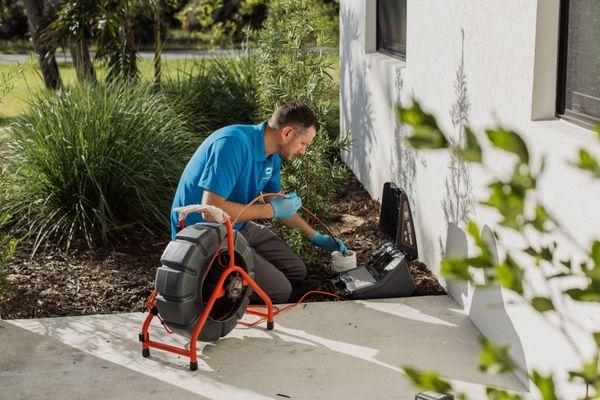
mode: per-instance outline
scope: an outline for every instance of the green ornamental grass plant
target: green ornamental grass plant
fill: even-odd
[[[7,162],[12,196],[2,207],[13,216],[12,224],[17,234],[33,239],[33,252],[50,239],[69,247],[75,238],[83,238],[90,247],[99,241],[105,244],[125,227],[140,226],[152,232],[167,233],[169,209],[179,176],[195,147],[193,137],[186,128],[183,117],[171,107],[164,97],[149,86],[113,84],[108,86],[87,85],[79,86],[53,94],[43,94],[32,100],[27,111],[9,129]]]
[[[171,102],[188,117],[189,128],[202,139],[215,130],[227,125],[239,123],[247,124],[254,123],[257,117],[259,106],[256,77],[256,61],[254,57],[247,56],[243,57],[227,57],[207,59],[200,59],[181,69],[175,74],[163,79],[162,89]]]

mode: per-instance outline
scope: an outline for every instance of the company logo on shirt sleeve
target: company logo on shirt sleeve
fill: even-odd
[[[272,176],[272,172],[273,168],[271,167],[266,167],[265,170],[264,174],[262,178],[262,180],[266,181],[270,180]]]

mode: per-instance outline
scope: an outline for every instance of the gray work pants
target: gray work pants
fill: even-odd
[[[287,302],[292,290],[292,284],[305,278],[307,272],[305,264],[285,242],[265,226],[248,220],[239,231],[249,243],[254,257],[254,265],[255,281],[271,299],[275,303],[282,303]],[[251,298],[251,303],[263,303],[254,293]]]

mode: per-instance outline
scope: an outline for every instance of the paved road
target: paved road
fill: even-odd
[[[247,54],[247,51],[238,49],[231,50],[223,49],[210,50],[212,51],[201,50],[162,51],[162,59],[200,58],[208,57],[233,56]],[[27,60],[29,54],[15,54],[1,53],[0,51],[0,64],[5,63],[23,62]],[[141,59],[153,59],[154,55],[153,51],[141,51],[137,53]],[[337,54],[338,50],[330,48],[311,48],[311,51],[317,52],[322,51],[329,54]],[[66,53],[56,54],[56,58],[58,62],[71,61],[70,54]]]
[[[244,51],[240,50],[230,50],[218,49],[213,51],[199,50],[165,51],[162,52],[162,58],[165,59],[190,58],[215,57],[216,56],[230,56],[244,54]],[[14,54],[0,53],[0,63],[8,63],[23,62],[27,60],[29,54]],[[154,53],[150,51],[142,51],[137,54],[143,59],[151,59],[154,57]],[[63,54],[61,53],[56,56],[58,62],[71,61],[70,53]]]

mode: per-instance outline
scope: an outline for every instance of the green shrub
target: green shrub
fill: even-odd
[[[179,71],[174,76],[165,78],[162,85],[164,93],[170,98],[173,103],[187,115],[190,129],[202,137],[223,126],[239,123],[255,123],[259,108],[257,91],[256,72],[256,60],[252,57],[233,58],[224,57],[211,59],[201,59]]]
[[[0,212],[0,301],[7,294],[10,289],[10,286],[6,279],[8,273],[7,269],[7,265],[12,258],[17,244],[16,240],[11,238],[5,231],[5,226],[10,218],[9,214],[5,212]],[[6,182],[3,168],[0,164],[0,204],[4,204],[7,200]],[[0,147],[2,145],[0,140]]]
[[[16,0],[3,0],[0,4],[0,40],[26,39],[28,30],[28,24],[26,12],[22,4]]]
[[[334,70],[333,57],[314,50],[314,46],[320,48],[332,45],[331,33],[322,17],[327,11],[321,1],[313,0],[277,0],[272,2],[269,15],[262,29],[254,35],[257,45],[257,76],[260,104],[266,116],[271,114],[278,106],[292,99],[298,99],[308,104],[318,117],[322,129],[308,149],[306,156],[285,164],[282,173],[282,185],[284,190],[298,193],[306,207],[318,215],[326,218],[330,212],[332,198],[347,177],[347,171],[338,158],[339,151],[349,146],[349,138],[338,135],[337,124],[333,123],[338,117],[332,95],[336,88],[331,72]],[[308,243],[295,231],[284,230],[283,235],[309,266],[315,261],[316,254]]]
[[[192,137],[185,128],[182,117],[158,94],[150,87],[140,85],[132,86],[115,84],[108,86],[80,86],[56,93],[41,95],[33,100],[26,113],[9,128],[9,157],[10,177],[15,193],[3,208],[13,215],[12,225],[18,229],[15,233],[31,235],[34,240],[34,251],[50,239],[69,247],[74,238],[83,237],[90,247],[98,240],[105,244],[124,228],[138,225],[150,231],[167,233],[169,209],[178,179],[194,148]]]
[[[7,279],[8,272],[7,267],[8,263],[12,260],[17,243],[17,240],[10,238],[10,236],[4,233],[0,233],[0,300],[2,300],[6,295],[10,291],[11,287]],[[5,215],[1,217],[6,221],[8,216]],[[0,221],[1,224],[4,221]]]
[[[239,43],[244,39],[243,28],[248,26],[254,29],[259,28],[265,18],[267,7],[267,0],[237,0],[233,1],[215,0],[190,0],[177,15],[184,30],[191,32],[193,36],[212,47],[222,47],[231,46],[235,43]]]

